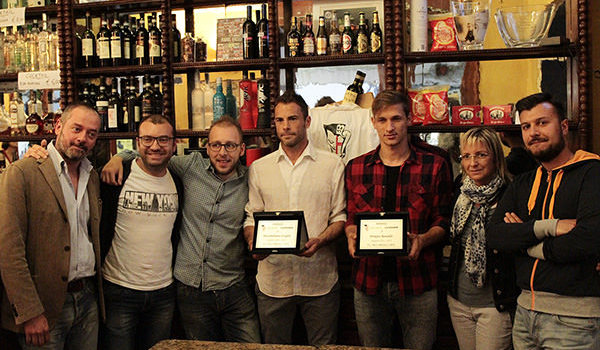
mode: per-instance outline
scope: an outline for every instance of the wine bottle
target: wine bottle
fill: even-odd
[[[227,79],[226,84],[226,109],[225,114],[229,115],[231,118],[236,119],[237,117],[237,105],[235,97],[233,94],[232,89],[232,84],[230,79]]]
[[[382,32],[379,23],[379,19],[378,12],[374,10],[373,15],[373,24],[370,36],[370,47],[372,53],[382,53]]]
[[[163,96],[160,89],[160,77],[156,76],[154,79],[153,87],[152,92],[152,101],[154,113],[157,114],[162,115],[163,109]]]
[[[225,96],[223,93],[222,83],[222,79],[218,76],[217,81],[216,92],[213,97],[213,121],[218,121],[224,114],[225,116],[226,100]]]
[[[133,34],[130,29],[129,17],[125,16],[123,19],[123,27],[121,30],[123,39],[122,43],[123,47],[123,56],[122,60],[124,65],[128,65],[132,64],[132,49],[134,41]]]
[[[365,78],[366,74],[357,70],[355,78],[353,82],[347,89],[345,93],[343,103],[356,103],[359,96],[363,93],[362,88],[362,81],[363,83]]]
[[[171,38],[172,48],[173,62],[181,62],[181,57],[182,53],[181,46],[181,35],[179,31],[176,26],[176,15],[172,13],[171,18]]]
[[[256,50],[257,46],[257,29],[255,24],[252,20],[252,6],[248,5],[247,8],[247,18],[243,25],[243,55],[244,59],[252,59],[257,58]]]
[[[157,26],[156,13],[152,13],[150,21],[150,26],[148,30],[149,44],[149,60],[150,64],[162,64],[161,47],[161,31]]]
[[[316,52],[317,50],[317,55],[326,55],[327,53],[327,35],[325,27],[325,20],[323,16],[319,16],[319,26],[317,34],[317,40],[316,38],[317,43],[317,47]]]
[[[261,18],[257,24],[257,31],[258,45],[257,43],[258,51],[258,58],[269,58],[269,37],[268,30],[267,9],[267,5],[263,3],[261,6],[262,14]]]
[[[110,49],[110,53],[112,61],[112,66],[119,66],[123,64],[123,55],[124,57],[123,50],[124,49],[123,42],[123,36],[122,32],[120,28],[120,22],[117,16],[115,14],[112,24],[111,28]]]
[[[111,57],[111,51],[110,47],[111,41],[111,33],[107,26],[107,20],[103,15],[101,22],[101,26],[97,35],[97,51],[99,63],[100,67],[107,67],[112,65]]]
[[[297,17],[293,17],[292,20],[290,30],[287,36],[288,48],[288,57],[295,57],[299,56],[300,52],[300,46],[302,38],[301,38],[300,34],[297,29]]]
[[[312,29],[312,15],[307,13],[306,18],[306,29],[303,36],[302,40],[303,44],[303,54],[306,56],[315,56],[315,38],[314,33]]]
[[[150,77],[147,73],[143,78],[143,90],[140,96],[141,104],[141,118],[143,119],[150,116],[154,113],[154,106],[152,102],[152,89],[150,79]]]
[[[137,26],[135,45],[135,65],[145,65],[149,64],[149,35],[144,22],[144,16],[142,15]]]
[[[137,81],[135,77],[130,77],[127,88],[127,93],[124,98],[125,102],[124,104],[127,116],[127,121],[124,114],[124,123],[127,122],[128,127],[128,131],[133,132],[137,131],[137,127],[139,122],[141,118],[141,108],[140,104],[139,99],[136,93],[137,88],[135,84]]]
[[[100,83],[98,96],[97,94],[96,99],[95,103],[96,109],[101,119],[102,123],[102,132],[109,132],[109,124],[108,113],[109,99],[106,90],[104,79],[102,78]],[[116,125],[113,126],[116,128]]]
[[[362,54],[367,53],[369,49],[368,33],[368,29],[365,20],[365,16],[364,12],[359,12],[359,25],[357,35],[357,53]]]
[[[127,126],[123,122],[122,109],[121,104],[121,100],[118,91],[118,79],[113,76],[111,84],[111,92],[109,96],[108,105],[108,132],[127,131]]]

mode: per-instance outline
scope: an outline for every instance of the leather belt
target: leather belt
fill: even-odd
[[[87,277],[79,279],[73,280],[67,284],[67,292],[71,293],[80,292],[84,288],[86,281],[90,281],[92,277]]]

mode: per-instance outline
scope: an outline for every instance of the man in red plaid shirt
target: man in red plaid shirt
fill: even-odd
[[[352,160],[347,164],[345,177],[348,218],[346,224],[349,253],[355,258],[353,267],[354,299],[357,324],[360,338],[364,346],[390,347],[392,343],[392,327],[394,314],[397,313],[405,348],[431,349],[436,337],[437,315],[437,290],[439,254],[439,244],[445,238],[451,210],[452,183],[449,165],[443,157],[422,146],[410,143],[407,128],[410,123],[408,117],[409,101],[405,95],[397,91],[383,91],[374,99],[372,123],[379,136],[380,144],[376,149]],[[409,255],[404,257],[386,256],[356,257],[356,225],[354,219],[357,212],[400,211],[409,213]]]

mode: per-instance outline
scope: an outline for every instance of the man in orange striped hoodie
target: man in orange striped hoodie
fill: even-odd
[[[600,277],[595,269],[600,253],[600,159],[597,155],[580,150],[572,152],[567,145],[568,121],[561,105],[555,102],[549,94],[539,93],[521,99],[515,106],[520,114],[522,135],[526,148],[542,165],[535,170],[521,175],[507,189],[487,228],[488,245],[492,250],[514,253],[517,273],[517,283],[522,290],[518,302],[513,331],[513,344],[515,349],[600,349]]]

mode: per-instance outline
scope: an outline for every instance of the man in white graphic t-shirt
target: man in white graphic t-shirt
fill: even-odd
[[[101,237],[107,318],[102,334],[102,349],[132,350],[138,348],[148,349],[161,340],[169,338],[175,306],[176,293],[172,270],[174,251],[177,246],[182,195],[181,181],[167,169],[167,165],[175,150],[174,130],[168,119],[160,115],[153,115],[139,122],[137,145],[139,156],[134,161],[124,162],[123,186],[114,186],[102,183],[101,189],[103,204],[101,227]]]

